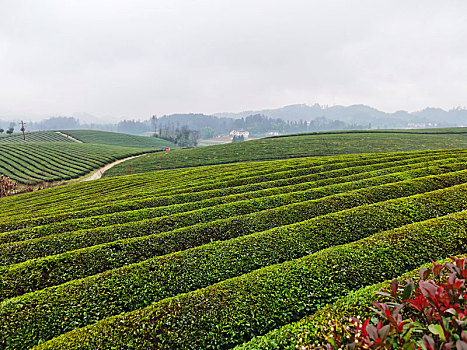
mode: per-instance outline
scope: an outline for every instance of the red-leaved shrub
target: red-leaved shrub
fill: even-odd
[[[350,318],[349,326],[345,327],[346,335],[335,331],[324,341],[322,348],[333,349],[406,349],[449,350],[454,349],[467,350],[467,306],[466,301],[467,295],[465,282],[467,277],[466,259],[453,259],[453,263],[438,264],[434,263],[431,269],[422,268],[419,272],[421,278],[416,289],[414,282],[410,280],[402,287],[396,278],[391,284],[390,290],[377,293],[387,297],[389,301],[382,303],[374,301],[371,309],[376,313],[376,317],[362,321],[360,318]]]

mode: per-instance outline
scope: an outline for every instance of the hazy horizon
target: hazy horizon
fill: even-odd
[[[467,87],[467,49],[463,44],[463,35],[467,29],[467,3],[462,1],[395,1],[388,3],[369,1],[316,1],[294,0],[288,2],[276,1],[159,1],[23,1],[3,0],[0,22],[0,117],[19,116],[36,120],[49,116],[70,116],[82,112],[113,122],[123,119],[148,119],[152,114],[197,113],[210,114],[279,108],[287,105],[300,104],[341,105],[345,106],[363,104],[389,113],[401,110],[412,112],[434,107],[447,110],[466,105]]]
[[[94,123],[98,124],[115,123],[125,120],[139,120],[143,121],[151,118],[151,116],[137,117],[126,116],[118,117],[100,116],[85,112],[73,112],[75,113],[65,114],[21,115],[12,115],[0,114],[0,121],[4,122],[14,119],[22,118],[25,120],[37,122],[46,119],[58,117],[73,117],[85,123]],[[167,116],[181,114],[200,114],[221,117],[229,117],[229,115],[240,115],[246,113],[261,113],[265,111],[274,111],[289,107],[304,105],[311,107],[316,104],[310,104],[299,103],[275,107],[268,107],[250,110],[232,111],[222,111],[214,113],[205,113],[197,111],[185,112],[177,112],[156,116],[159,118],[163,116]],[[381,112],[388,114],[399,112],[406,112],[410,114],[421,112],[427,109],[441,109],[447,112],[459,108],[466,109],[462,106],[457,106],[449,109],[445,109],[435,106],[426,106],[425,108],[418,110],[410,111],[399,109],[392,111],[384,111],[369,105],[362,104],[342,105],[326,105],[315,103],[324,109],[335,107],[342,107],[363,106],[375,109]],[[287,120],[287,118],[282,119]]]

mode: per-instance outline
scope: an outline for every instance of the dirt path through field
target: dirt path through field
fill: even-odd
[[[56,133],[63,136],[68,138],[69,139],[74,141],[75,142],[79,143],[83,143],[83,142],[67,134],[57,131],[54,133]]]
[[[118,160],[103,167],[99,169],[90,175],[90,176],[83,179],[80,181],[88,181],[100,179],[104,173],[106,171],[116,165],[131,159],[139,157],[148,154],[146,153],[135,156],[131,156],[123,159]]]

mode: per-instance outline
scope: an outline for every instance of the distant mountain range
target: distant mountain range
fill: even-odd
[[[369,106],[363,105],[341,106],[338,105],[329,107],[316,104],[311,106],[304,104],[297,104],[275,109],[268,109],[235,113],[219,113],[213,114],[219,117],[236,118],[243,118],[250,115],[259,114],[265,115],[272,118],[278,118],[293,121],[308,121],[323,117],[330,120],[338,120],[349,124],[366,126],[370,124],[372,128],[398,128],[417,127],[441,126],[463,126],[467,125],[467,109],[459,108],[446,111],[439,108],[427,108],[421,111],[410,113],[406,111],[399,111],[392,113],[383,112]]]
[[[185,126],[192,130],[200,130],[202,137],[228,134],[233,130],[246,130],[256,137],[260,137],[273,133],[286,134],[304,132],[334,130],[419,128],[460,126],[467,126],[467,109],[458,108],[447,111],[439,108],[429,108],[416,112],[399,111],[392,113],[387,113],[365,105],[339,106],[329,106],[298,104],[275,109],[269,109],[250,111],[246,111],[239,113],[217,113],[213,115],[197,114],[192,113],[164,115],[155,120],[125,120],[115,123],[104,120],[85,113],[75,113],[70,117],[54,117],[35,122],[30,121],[26,118],[21,118],[27,122],[26,130],[30,131],[39,130],[86,129],[115,131],[132,134],[153,133],[155,129],[165,131]],[[0,115],[0,128],[7,128],[18,123],[19,118],[6,119],[2,121]]]

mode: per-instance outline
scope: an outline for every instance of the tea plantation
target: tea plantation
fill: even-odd
[[[295,349],[299,339],[314,337],[316,328],[329,314],[346,315],[353,310],[362,310],[372,292],[368,287],[411,271],[428,262],[467,252],[467,150],[437,150],[358,154],[251,162],[163,170],[69,185],[0,199],[0,349],[227,349],[237,347],[247,349]]]
[[[467,128],[451,128],[447,129],[358,131],[325,132],[297,135],[290,135],[219,145],[190,149],[178,150],[174,152],[162,152],[149,155],[123,163],[109,170],[104,176],[116,176],[165,169],[230,163],[235,162],[283,159],[299,157],[320,156],[377,152],[388,152],[463,148],[467,148]]]
[[[5,175],[22,184],[33,185],[42,182],[47,182],[59,180],[66,180],[82,176],[93,170],[119,159],[152,151],[147,149],[100,145],[87,144],[72,142],[28,142],[24,143],[0,143],[0,174]]]
[[[85,143],[100,144],[141,148],[155,148],[159,150],[163,147],[169,147],[173,149],[179,148],[171,142],[159,138],[151,137],[146,137],[126,134],[92,130],[67,130],[62,132],[63,134],[68,135],[80,141]]]
[[[68,133],[66,132],[42,131],[27,133],[23,137],[22,133],[0,137],[0,173],[22,184],[33,185],[43,182],[49,182],[77,178],[118,159],[125,158],[131,156],[160,150],[163,140],[153,138],[107,132],[83,130]],[[78,140],[74,135],[82,139]]]
[[[50,131],[39,131],[37,132],[33,132],[27,133],[23,136],[22,134],[17,133],[9,136],[5,135],[2,137],[0,137],[0,143],[14,143],[37,142],[76,142],[63,135],[56,132]]]

